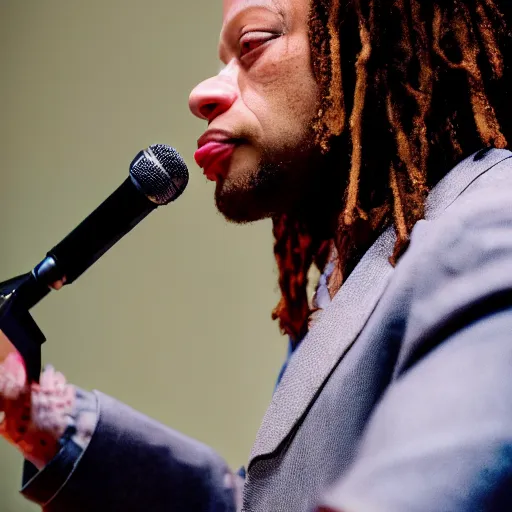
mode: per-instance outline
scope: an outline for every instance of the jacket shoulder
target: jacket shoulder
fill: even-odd
[[[406,326],[397,372],[402,372],[456,332],[503,308],[504,301],[512,306],[512,159],[507,159],[483,174],[473,182],[441,213],[436,218],[418,222],[412,232],[410,246],[397,266],[396,271],[401,277],[402,284],[409,289]]]

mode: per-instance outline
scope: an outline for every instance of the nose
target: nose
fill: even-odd
[[[189,108],[194,115],[211,123],[217,117],[228,110],[236,100],[238,96],[238,91],[231,78],[221,73],[204,81],[194,88],[191,93],[189,99]]]

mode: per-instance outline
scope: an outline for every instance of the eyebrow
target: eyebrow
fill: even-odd
[[[223,35],[226,31],[237,18],[246,11],[256,9],[266,10],[275,15],[276,14],[284,21],[284,14],[278,0],[243,0],[239,5],[234,12],[223,24],[218,49],[219,60],[223,62],[228,61],[223,57],[226,53]]]

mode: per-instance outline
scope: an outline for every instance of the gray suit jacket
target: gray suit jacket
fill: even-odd
[[[426,218],[415,225],[408,250],[394,270],[388,261],[394,245],[393,229],[386,230],[364,256],[293,356],[264,417],[248,463],[241,507],[246,512],[307,512],[322,504],[347,512],[454,511],[512,511],[512,153],[502,150],[482,151],[462,162],[439,183],[428,197]],[[100,420],[93,439],[64,486],[45,508],[48,512],[81,511],[235,511],[237,507],[231,474],[222,460],[210,449],[163,426],[99,392]]]

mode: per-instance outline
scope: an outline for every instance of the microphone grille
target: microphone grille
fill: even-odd
[[[189,177],[188,170],[184,161],[180,155],[174,148],[161,144],[154,144],[143,150],[135,157],[130,166],[130,176],[135,185],[139,188],[149,200],[159,205],[164,205],[178,198],[187,186]]]

